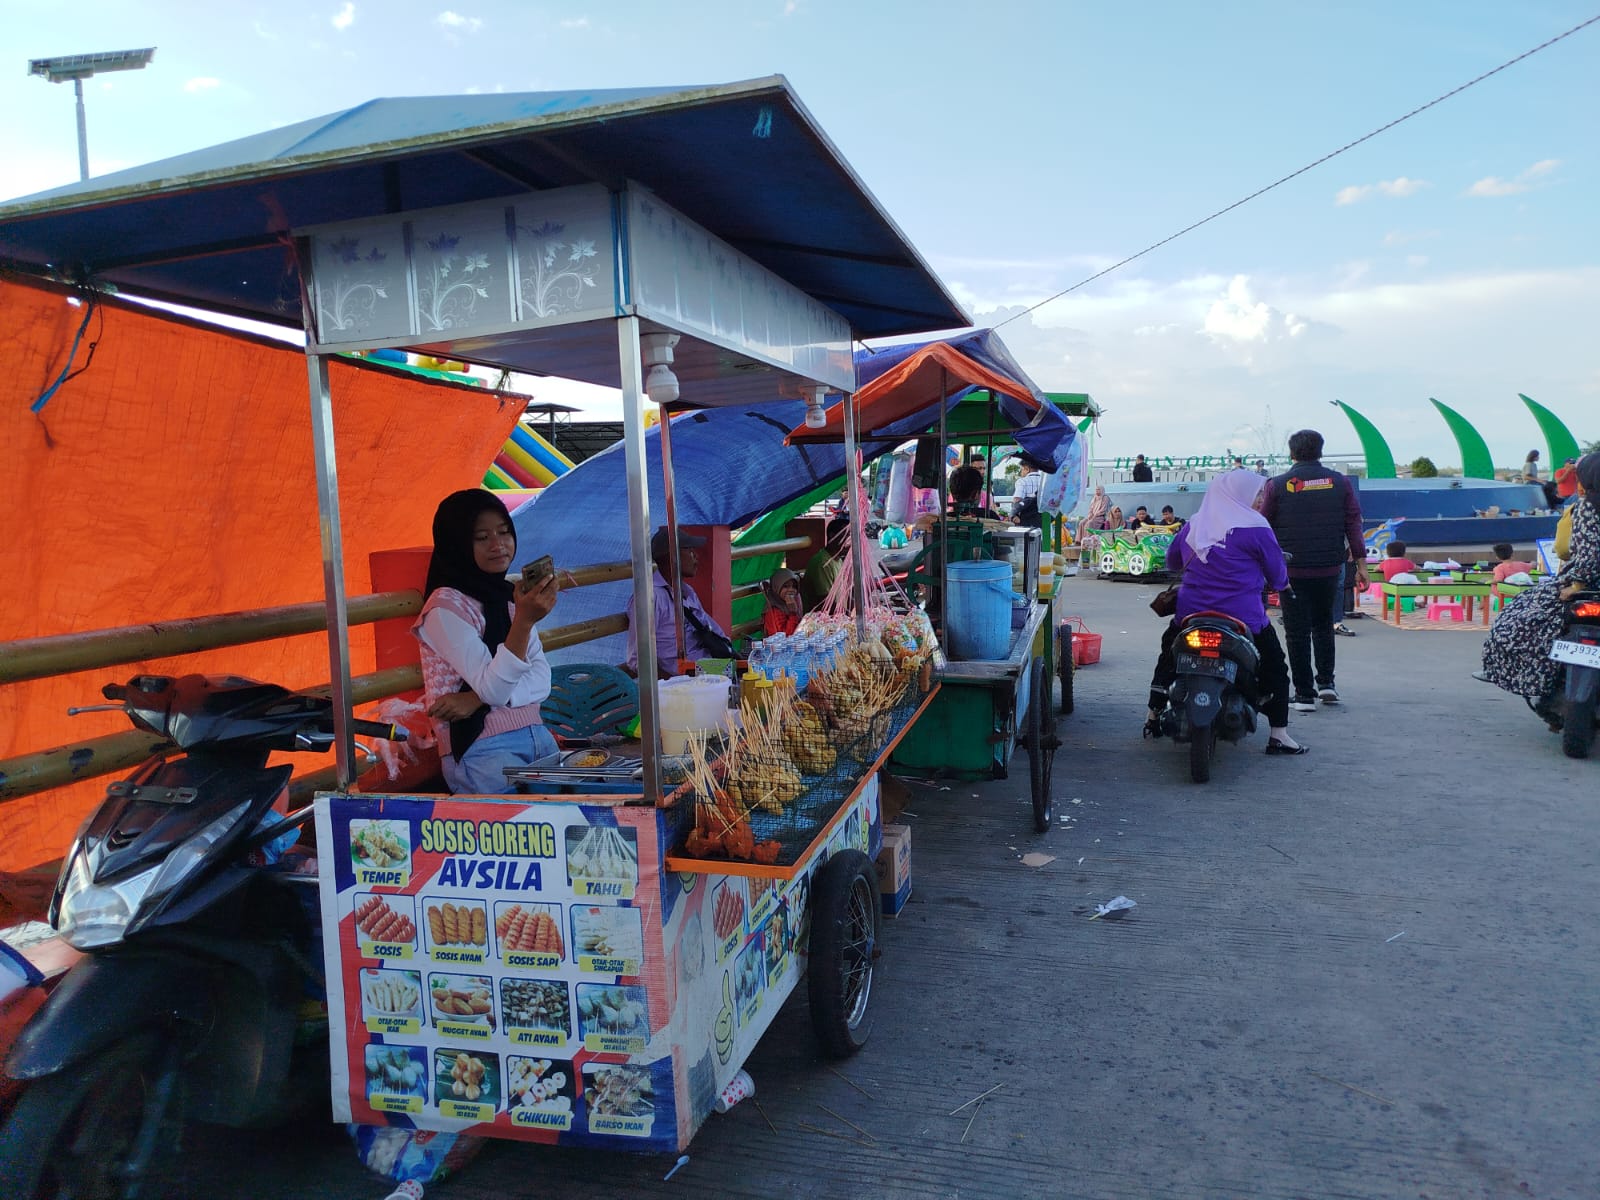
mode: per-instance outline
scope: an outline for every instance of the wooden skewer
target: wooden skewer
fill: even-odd
[[[871,1141],[877,1141],[874,1137],[861,1127],[824,1105],[817,1103],[817,1107],[832,1117],[855,1130],[864,1137]]]
[[[834,1068],[830,1066],[828,1070],[864,1096],[872,1099],[872,1094]]]

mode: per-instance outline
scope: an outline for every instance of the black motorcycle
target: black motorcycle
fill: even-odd
[[[1221,613],[1208,611],[1192,614],[1181,623],[1172,646],[1176,676],[1168,690],[1169,703],[1163,714],[1164,732],[1180,743],[1188,742],[1191,778],[1197,783],[1208,782],[1217,738],[1236,743],[1256,729],[1255,681],[1260,658],[1251,632],[1243,623]]]
[[[102,689],[108,703],[69,712],[121,710],[139,727],[176,745],[109,786],[105,799],[83,824],[63,865],[50,907],[50,923],[83,956],[24,1029],[4,1067],[25,1088],[0,1133],[0,1195],[9,1199],[162,1197],[188,1120],[238,1127],[276,1123],[328,1090],[323,967],[316,939],[316,877],[262,866],[261,861],[311,816],[311,808],[279,813],[292,768],[266,765],[272,750],[327,750],[334,742],[331,701],[239,677],[141,676]],[[357,733],[403,741],[404,729],[357,720]]]
[[[1588,758],[1595,740],[1597,699],[1600,695],[1600,591],[1582,591],[1568,598],[1563,605],[1563,628],[1559,638],[1552,644],[1549,657],[1563,665],[1564,679],[1560,716],[1563,752],[1570,758]]]

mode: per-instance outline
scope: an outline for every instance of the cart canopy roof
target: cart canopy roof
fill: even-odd
[[[88,276],[153,297],[301,328],[301,287],[287,233],[293,229],[593,182],[615,189],[630,179],[845,318],[857,337],[881,337],[965,326],[967,316],[821,130],[782,76],[704,87],[377,99],[341,112],[0,205],[0,259],[26,271]]]
[[[907,431],[922,432],[937,423],[941,401],[947,410],[976,389],[987,389],[997,398],[996,417],[1012,429],[1018,445],[1031,457],[1053,469],[1063,465],[1076,432],[1069,420],[1028,377],[993,330],[980,330],[960,337],[895,345],[855,355],[860,423],[858,435],[866,446],[883,446],[881,440]],[[826,426],[815,430],[799,424],[789,432],[788,442],[797,445],[838,441],[843,435],[843,403],[830,407]]]

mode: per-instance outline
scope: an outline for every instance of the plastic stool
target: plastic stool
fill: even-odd
[[[1427,608],[1427,620],[1436,622],[1440,620],[1442,615],[1448,615],[1457,623],[1465,620],[1464,608],[1460,602],[1451,600],[1430,599]]]

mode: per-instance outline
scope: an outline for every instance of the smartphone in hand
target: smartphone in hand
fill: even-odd
[[[522,578],[525,584],[531,587],[539,586],[546,578],[553,576],[555,571],[552,556],[546,555],[527,563],[522,570]]]

